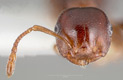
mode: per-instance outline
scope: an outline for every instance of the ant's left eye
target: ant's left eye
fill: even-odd
[[[109,36],[112,36],[113,30],[112,26],[113,25],[109,24],[108,31]]]

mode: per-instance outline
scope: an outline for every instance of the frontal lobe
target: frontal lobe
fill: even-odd
[[[70,42],[72,46],[72,50],[68,49],[64,42],[58,39],[56,39],[58,49],[62,56],[63,56],[73,63],[79,65],[85,65],[98,59],[104,56],[105,56],[108,51],[110,45],[112,32],[110,23],[109,22],[107,18],[107,17],[104,12],[99,9],[90,7],[86,8],[72,8],[67,10],[63,12],[59,18],[57,23],[56,26],[56,32]]]

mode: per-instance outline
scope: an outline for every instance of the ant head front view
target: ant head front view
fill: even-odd
[[[86,7],[88,8],[74,8],[68,9],[61,14],[55,27],[55,32],[62,37],[68,41],[70,45],[70,47],[65,44],[61,39],[57,38],[56,40],[58,49],[61,55],[66,58],[73,63],[79,65],[87,65],[87,64],[96,60],[100,58],[105,56],[108,51],[110,45],[112,32],[110,23],[109,22],[107,18],[107,17],[104,12],[99,9],[90,7]]]
[[[88,8],[73,8],[65,10],[60,16],[57,23],[55,27],[55,32],[52,31],[44,27],[36,25],[28,29],[19,36],[16,40],[14,44],[10,55],[9,58],[7,66],[7,74],[9,78],[12,74],[13,74],[15,65],[17,48],[19,42],[24,36],[33,31],[39,31],[53,36],[56,37],[56,44],[59,51],[62,56],[66,58],[73,63],[78,65],[82,65],[83,66],[100,58],[105,56],[108,51],[110,45],[112,32],[111,28],[112,28],[104,12],[99,9],[91,7],[86,7]]]

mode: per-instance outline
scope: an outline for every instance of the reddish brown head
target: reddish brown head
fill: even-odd
[[[42,26],[35,25],[32,27],[28,29],[18,36],[18,37],[14,43],[8,62],[7,67],[7,74],[9,78],[13,73],[14,71],[14,64],[15,66],[17,48],[18,44],[23,37],[29,33],[33,31],[39,31],[53,36],[57,38],[56,39],[58,49],[62,56],[66,58],[73,63],[79,65],[87,65],[87,64],[96,60],[104,56],[105,56],[108,51],[110,45],[112,32],[110,23],[109,22],[104,12],[96,8],[89,7],[87,8],[72,8],[65,11],[61,14],[55,27],[55,32],[52,31]]]
[[[86,7],[88,8],[74,8],[68,9],[61,14],[55,27],[55,32],[59,35],[61,36],[69,42],[71,46],[66,45],[66,43],[60,39],[57,38],[56,40],[58,49],[61,55],[66,58],[73,63],[79,65],[87,65],[87,64],[96,60],[100,58],[105,56],[108,51],[110,45],[112,32],[110,23],[109,22],[107,18],[107,17],[104,12],[99,9],[90,7]]]

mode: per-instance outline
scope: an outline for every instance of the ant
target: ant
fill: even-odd
[[[59,52],[63,57],[67,59],[74,64],[82,66],[84,66],[101,58],[102,57],[104,57],[107,53],[109,49],[111,42],[112,31],[112,27],[106,15],[102,10],[95,7],[86,7],[91,4],[89,3],[91,2],[84,4],[78,7],[69,8],[63,11],[60,15],[56,24],[55,28],[55,32],[52,31],[42,26],[36,25],[28,29],[19,36],[16,40],[11,51],[11,54],[10,54],[7,66],[7,74],[9,78],[12,74],[13,74],[15,65],[17,48],[19,42],[24,36],[33,31],[38,31],[43,32],[50,35],[54,36],[56,39],[56,47],[57,47]]]

